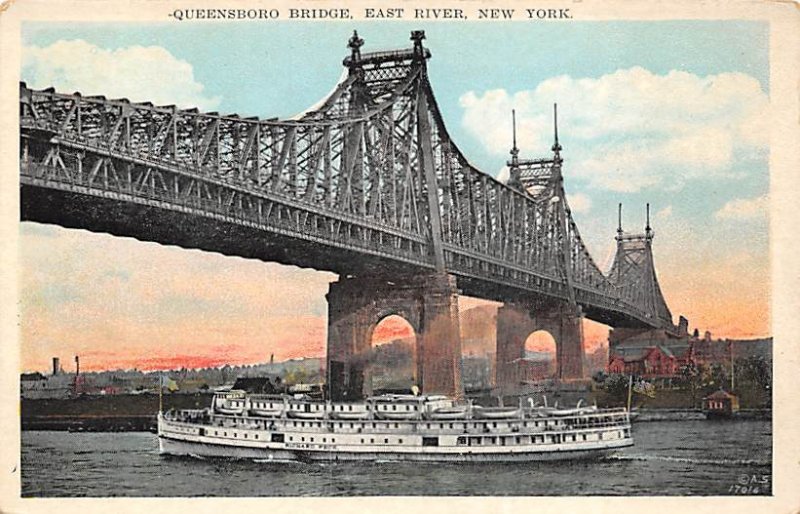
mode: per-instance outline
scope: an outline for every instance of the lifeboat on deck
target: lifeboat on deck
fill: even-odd
[[[417,419],[419,416],[419,411],[376,411],[375,413],[377,417],[381,419],[394,420],[406,420]]]
[[[240,415],[245,411],[246,401],[244,394],[237,391],[215,396],[213,401],[214,411],[221,414],[228,415]]]
[[[599,409],[595,406],[588,406],[586,407],[580,407],[565,409],[553,409],[550,411],[550,415],[555,416],[563,416],[580,415],[589,414],[597,411]]]
[[[508,419],[520,417],[522,410],[518,407],[489,407],[473,406],[473,417],[480,419]]]
[[[442,420],[449,420],[464,419],[468,416],[469,409],[469,405],[453,405],[455,406],[437,408],[431,411],[428,415],[429,419]]]
[[[278,408],[259,408],[252,407],[248,410],[252,415],[262,417],[278,417],[282,414],[284,410],[282,406]]]
[[[222,402],[216,406],[216,412],[227,415],[238,415],[242,414],[244,410],[244,406],[238,407],[232,406],[226,402]]]

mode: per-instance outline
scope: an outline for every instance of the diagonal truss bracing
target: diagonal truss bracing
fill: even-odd
[[[598,312],[609,312],[645,326],[672,326],[652,268],[652,254],[632,273],[603,275],[587,251],[564,196],[560,159],[522,162],[530,188],[521,188],[499,182],[471,165],[449,136],[428,79],[426,63],[430,55],[416,33],[414,49],[360,54],[360,40],[351,40],[352,55],[343,62],[348,71],[333,92],[314,108],[291,120],[251,118],[75,94],[20,87],[21,184],[65,190],[192,213],[308,241],[324,246],[342,247],[428,269],[439,269],[478,284],[495,284],[505,288],[575,302]],[[319,268],[337,270],[336,264],[319,262]]]

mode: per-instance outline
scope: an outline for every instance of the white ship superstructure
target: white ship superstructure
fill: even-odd
[[[593,407],[562,409],[524,405],[516,407],[481,407],[455,401],[443,396],[385,395],[373,397],[359,403],[334,403],[284,395],[261,395],[232,391],[215,395],[209,409],[176,411],[159,414],[158,429],[161,453],[168,454],[295,461],[379,460],[457,462],[556,460],[596,457],[633,444],[629,415],[625,409],[600,409]]]

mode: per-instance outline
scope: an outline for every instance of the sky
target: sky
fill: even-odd
[[[31,87],[92,94],[250,116],[289,117],[316,103],[336,85],[353,28],[365,41],[364,52],[409,47],[409,31],[426,29],[430,80],[450,135],[475,166],[502,179],[511,143],[510,110],[517,111],[518,139],[522,157],[546,156],[552,143],[552,105],[557,102],[567,198],[589,251],[603,269],[613,258],[617,203],[623,202],[625,230],[643,230],[646,203],[651,203],[656,264],[662,289],[674,316],[685,315],[695,327],[719,337],[756,337],[770,335],[769,249],[768,24],[741,21],[571,22],[563,23],[412,23],[324,22],[103,24],[25,24],[21,78]],[[333,274],[45,225],[21,223],[22,368],[46,370],[53,355],[67,362],[80,353],[84,369],[129,368],[149,369],[263,362],[273,353],[276,359],[324,355],[327,306],[324,297]],[[407,325],[394,319],[380,325],[376,341],[409,335]],[[590,348],[604,341],[608,328],[587,323],[587,344]],[[462,309],[481,304],[479,300],[463,298]]]

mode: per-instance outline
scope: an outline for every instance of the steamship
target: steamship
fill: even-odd
[[[514,407],[483,407],[433,395],[384,395],[371,397],[359,403],[339,403],[312,399],[304,395],[278,395],[250,394],[243,391],[229,391],[215,394],[210,408],[173,411],[158,414],[159,449],[162,454],[204,457],[240,458],[281,462],[302,461],[417,461],[440,462],[503,462],[578,459],[594,458],[633,445],[629,413],[624,409],[600,409],[594,406],[578,406],[569,409],[541,406],[530,401]]]

